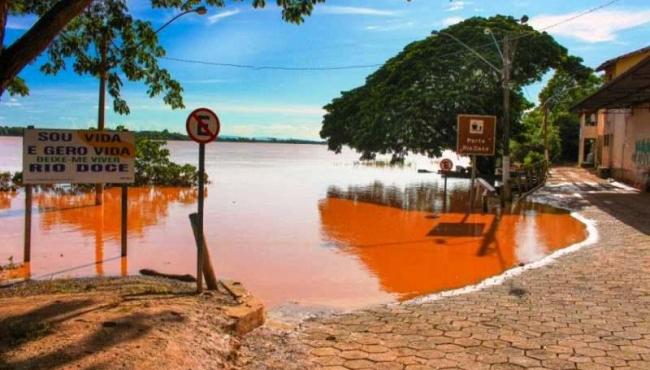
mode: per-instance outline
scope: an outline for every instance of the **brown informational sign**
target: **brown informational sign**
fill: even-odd
[[[457,148],[456,152],[461,155],[495,156],[496,116],[470,115],[463,114],[458,116],[457,127]]]
[[[26,129],[23,138],[23,184],[88,183],[133,183],[135,178],[135,136],[133,132],[118,131],[74,130],[52,129]]]

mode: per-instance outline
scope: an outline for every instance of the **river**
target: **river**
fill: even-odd
[[[466,215],[467,180],[449,180],[447,200],[443,201],[442,181],[437,174],[417,173],[417,168],[434,166],[424,157],[411,157],[407,166],[393,167],[358,165],[358,155],[349,149],[338,156],[320,145],[245,143],[214,143],[206,146],[206,168],[210,182],[206,191],[205,233],[217,277],[238,280],[271,307],[289,303],[346,308],[403,300],[424,294],[474,284],[518,264],[534,261],[553,251],[585,239],[585,227],[567,213],[547,206],[525,203],[515,213],[501,216],[476,214]],[[61,195],[45,192],[35,193],[30,272],[33,278],[136,274],[144,267],[167,273],[195,274],[196,250],[188,216],[196,207],[196,190],[174,188],[130,188],[129,193],[129,255],[126,260],[120,259],[119,189],[107,189],[104,206],[93,206],[93,195]],[[22,260],[24,201],[23,193],[0,193],[0,265],[12,257],[16,263]],[[0,137],[0,171],[21,169],[22,138]],[[176,162],[197,164],[198,146],[191,142],[168,142],[172,157]],[[441,212],[445,202],[449,212]]]

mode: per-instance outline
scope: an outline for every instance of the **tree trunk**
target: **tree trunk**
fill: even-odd
[[[9,47],[4,50],[0,56],[0,96],[16,76],[27,64],[31,62],[44,50],[49,46],[52,41],[66,26],[69,22],[79,14],[90,4],[92,0],[61,0],[37,21],[35,25]],[[0,14],[6,23],[6,10],[8,6],[8,0],[0,0],[0,13],[5,10],[4,15]],[[5,27],[1,27],[3,36]]]
[[[0,0],[0,52],[1,54],[4,44],[4,39],[6,24],[8,16],[9,6],[9,0]]]
[[[98,113],[98,121],[97,130],[105,130],[105,99],[106,93],[107,63],[107,44],[108,42],[105,35],[101,42],[100,49],[100,57],[101,59],[99,75],[99,90]],[[100,206],[103,202],[103,184],[99,183],[96,185],[95,204]]]

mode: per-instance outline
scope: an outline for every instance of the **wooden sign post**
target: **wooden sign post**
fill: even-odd
[[[210,263],[204,236],[204,209],[205,153],[205,144],[216,140],[220,130],[220,122],[217,115],[212,111],[206,108],[200,108],[191,112],[186,121],[186,129],[190,138],[199,144],[198,193],[198,215],[196,218],[196,222],[192,222],[192,215],[190,215],[190,219],[193,225],[197,247],[197,292],[201,293],[203,290],[203,276],[205,272],[209,276],[206,280],[209,289],[216,289],[216,279]],[[209,265],[208,269],[204,269],[205,264]]]
[[[135,181],[135,135],[127,131],[44,129],[38,129],[28,126],[23,135],[23,182],[25,190],[24,261],[27,267],[31,259],[31,237],[33,185],[91,183],[101,183],[122,184],[121,257],[127,257],[127,185]],[[97,263],[102,262],[100,257]]]
[[[472,115],[460,114],[457,118],[457,147],[456,152],[460,155],[467,155],[471,156],[471,177],[469,210],[471,211],[474,203],[475,193],[476,169],[476,156],[495,156],[496,116]]]

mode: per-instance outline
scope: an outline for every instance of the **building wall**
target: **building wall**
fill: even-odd
[[[615,78],[621,74],[625,72],[638,63],[650,55],[650,51],[633,55],[628,57],[617,62],[614,69],[613,77]]]
[[[611,169],[618,169],[625,168],[624,160],[626,148],[628,150],[626,143],[629,140],[628,117],[631,111],[619,109],[621,110],[610,110],[607,115],[606,122],[605,135],[609,135],[609,145],[602,148],[605,153],[602,156],[608,159],[603,162],[602,166]]]
[[[599,111],[596,126],[585,125],[586,119],[584,113],[581,118],[579,153],[579,164],[583,164],[585,156],[585,140],[595,139],[595,167],[608,170],[614,178],[627,182],[634,186],[643,190],[650,191],[650,110],[645,103],[643,108],[604,110]],[[606,81],[616,78],[650,55],[650,51],[633,55],[619,61],[605,69]]]
[[[630,116],[631,133],[626,143],[626,147],[629,147],[626,161],[629,165],[630,171],[629,176],[629,180],[633,181],[634,185],[645,190],[649,190],[650,183],[649,179],[650,167],[650,109],[646,108],[635,108]]]
[[[585,125],[586,119],[583,114],[581,120],[579,164],[583,164],[586,153],[584,143],[586,139],[596,139],[595,146],[594,167],[610,170],[612,177],[630,184],[646,191],[650,185],[650,108],[645,108],[609,110],[598,115],[598,123],[594,126]]]
[[[606,125],[606,132],[610,134],[609,146],[602,146],[602,153],[603,161],[601,166],[611,170],[612,177],[630,184],[642,190],[648,190],[650,166],[650,111],[647,107],[628,110],[612,110],[607,114]]]
[[[581,115],[580,125],[579,146],[579,151],[578,164],[582,166],[584,161],[586,153],[585,152],[585,140],[590,139],[596,139],[596,146],[598,143],[599,133],[604,130],[606,116],[604,111],[599,111],[596,116],[596,125],[587,125],[588,116],[584,114]],[[596,154],[594,159],[597,160],[600,158],[597,147],[594,149],[595,155]]]

